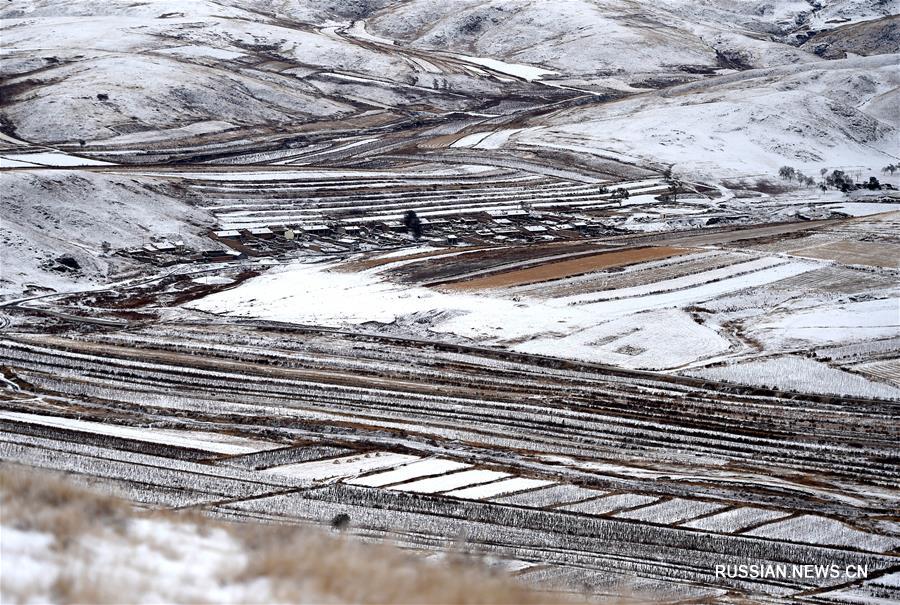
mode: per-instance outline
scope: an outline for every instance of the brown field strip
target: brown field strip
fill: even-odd
[[[833,260],[840,263],[855,265],[863,265],[887,268],[900,268],[900,245],[888,242],[877,241],[873,242],[849,240],[827,243],[826,244],[793,250],[792,254],[804,257],[827,260]]]
[[[480,251],[491,248],[487,246],[474,246],[461,249],[448,247],[430,251],[398,256],[383,256],[372,258],[354,260],[339,266],[337,270],[343,272],[352,272],[361,271],[382,266],[396,262],[434,257]]]
[[[603,269],[662,259],[680,255],[693,251],[692,249],[671,247],[647,247],[608,252],[557,262],[552,262],[533,267],[517,269],[440,286],[442,289],[457,290],[471,290],[501,288],[530,284],[580,275]]]

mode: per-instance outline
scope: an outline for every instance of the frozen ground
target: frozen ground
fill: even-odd
[[[10,420],[43,426],[63,428],[84,433],[117,437],[223,454],[237,455],[279,448],[278,444],[259,441],[228,435],[186,431],[161,429],[152,427],[138,429],[133,427],[112,425],[75,419],[0,411],[0,420]]]
[[[693,366],[694,375],[726,382],[834,395],[898,398],[896,388],[830,365],[796,356],[765,357],[776,354],[896,336],[899,303],[888,276],[876,277],[868,270],[834,268],[831,262],[796,258],[786,254],[716,251],[714,247],[707,251],[686,250],[670,258],[645,262],[527,285],[491,288],[490,283],[505,284],[504,279],[472,273],[487,289],[424,287],[397,283],[394,273],[426,270],[431,263],[478,258],[477,252],[383,257],[373,269],[348,272],[342,263],[296,264],[275,270],[231,289],[189,304],[189,308],[225,315],[339,327],[364,326],[418,336],[464,338],[517,351],[604,363],[634,369],[677,370]],[[811,236],[834,244],[845,230]],[[870,224],[885,226],[893,215],[881,215]],[[785,240],[804,251],[808,245],[802,238]],[[509,272],[523,271],[514,263],[505,265]],[[866,292],[863,300],[845,293]],[[821,290],[808,290],[806,284],[820,284]]]

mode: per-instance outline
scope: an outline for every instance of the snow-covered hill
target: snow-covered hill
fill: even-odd
[[[897,1],[845,0],[826,2],[741,0],[636,2],[628,0],[568,0],[523,2],[519,0],[463,0],[449,3],[438,0],[414,0],[404,3],[392,3],[373,15],[366,24],[379,35],[396,38],[418,48],[442,49],[527,63],[536,63],[568,75],[592,76],[615,75],[634,82],[655,81],[698,71],[732,67],[765,67],[811,60],[808,50],[786,44],[796,32],[822,31],[843,22],[880,18],[897,12]]]
[[[584,153],[620,158],[642,164],[660,166],[673,164],[676,172],[705,177],[775,175],[780,165],[791,165],[817,176],[821,168],[862,167],[876,170],[900,157],[897,140],[900,117],[897,100],[900,81],[896,55],[880,55],[766,70],[749,71],[610,103],[578,108],[551,116],[548,122],[513,135],[507,145],[569,148]]]
[[[115,280],[117,273],[136,266],[125,258],[111,254],[115,249],[139,247],[159,236],[182,240],[189,246],[203,243],[197,233],[213,224],[212,218],[176,198],[177,192],[151,179],[73,170],[36,170],[32,172],[0,173],[3,202],[0,206],[0,295],[20,292],[30,284],[62,290],[74,289],[74,283],[86,287]],[[77,269],[58,262],[62,258],[70,258],[77,264]]]
[[[448,110],[466,108],[467,100],[436,89],[434,79],[401,58],[347,40],[334,33],[335,23],[323,21],[315,23],[276,17],[272,5],[267,13],[198,0],[191,2],[114,2],[66,3],[55,0],[15,1],[1,9],[4,53],[0,62],[3,96],[2,116],[5,132],[33,142],[54,143],[95,142],[134,132],[173,129],[200,122],[215,122],[221,131],[250,127],[275,129],[321,119],[338,118],[386,107],[425,104]],[[469,82],[462,76],[440,86],[484,92],[492,87]],[[337,82],[327,77],[335,71],[378,79]]]

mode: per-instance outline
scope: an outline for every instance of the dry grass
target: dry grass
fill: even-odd
[[[498,604],[503,603],[528,605],[548,602],[549,595],[535,592],[499,573],[493,573],[461,555],[452,556],[439,563],[432,563],[388,545],[365,544],[346,537],[307,530],[278,527],[265,528],[253,527],[242,533],[251,560],[244,572],[245,579],[266,578],[272,583],[276,597],[281,601],[296,602],[305,593],[332,595],[340,602],[367,604]]]
[[[100,527],[122,528],[132,514],[130,506],[117,498],[87,490],[65,479],[63,475],[4,465],[0,469],[0,496],[2,500],[2,523],[26,531],[36,531],[50,534],[55,537],[59,546],[64,547],[75,538]]]
[[[210,595],[223,586],[232,586],[242,602],[314,603],[519,604],[525,605],[565,600],[533,591],[500,572],[495,572],[460,554],[435,563],[392,546],[365,543],[338,532],[308,528],[222,523],[193,512],[140,512],[115,497],[93,492],[75,484],[66,475],[0,465],[0,498],[3,526],[53,535],[56,542],[41,555],[49,569],[32,582],[12,582],[15,556],[2,565],[4,602],[123,603],[162,598],[167,602],[195,603],[199,601],[214,602],[201,582],[207,581]],[[202,562],[210,553],[192,546],[191,536],[211,536],[216,548],[232,548],[235,553],[211,576],[202,577]],[[201,584],[192,586],[193,592],[185,592],[178,579],[159,577],[157,568],[149,563],[154,557],[181,562],[179,568]],[[143,535],[131,531],[132,521],[142,518],[160,524],[160,534]],[[175,593],[159,592],[161,586],[175,586]],[[201,565],[196,571],[192,561]]]

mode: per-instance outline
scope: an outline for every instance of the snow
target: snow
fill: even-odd
[[[787,512],[749,507],[740,507],[707,517],[684,523],[683,527],[708,531],[728,533],[736,532],[748,527],[788,516]]]
[[[146,241],[149,227],[156,234],[182,234],[186,245],[197,249],[208,247],[209,240],[200,233],[202,225],[208,228],[213,220],[211,216],[168,193],[173,192],[143,177],[74,169],[59,170],[43,169],[0,172],[0,189],[3,199],[0,205],[0,229],[3,239],[0,284],[0,294],[20,294],[26,284],[33,283],[59,290],[85,290],[102,283],[118,281],[117,275],[139,267],[138,263],[119,255],[103,253],[103,241],[108,242],[114,250],[135,247]],[[80,274],[62,273],[52,270],[53,259],[63,255],[72,256],[81,266]],[[15,257],[15,264],[6,260]]]
[[[892,162],[896,152],[897,118],[874,113],[866,104],[896,86],[891,84],[897,59],[891,55],[872,56],[786,66],[724,76],[598,106],[579,107],[556,114],[549,125],[531,127],[516,135],[517,144],[562,148],[640,163],[672,164],[677,173],[706,177],[776,175],[779,167],[788,164],[814,176],[820,168],[840,166],[879,167]],[[866,88],[855,84],[861,69],[869,78]]]
[[[10,159],[4,156],[0,156],[0,168],[18,168],[23,167],[32,168],[40,165],[34,163],[17,160]]]
[[[485,132],[483,131],[467,135],[459,139],[450,145],[451,147],[464,148],[474,147],[485,138],[493,133],[490,131]]]
[[[598,498],[607,494],[602,492],[568,484],[561,484],[534,491],[522,492],[510,495],[497,497],[493,501],[500,503],[536,507],[545,507],[585,500]]]
[[[145,173],[149,176],[176,177],[219,182],[226,181],[272,181],[287,180],[296,181],[320,179],[361,178],[391,178],[396,177],[395,173],[372,171],[332,170],[293,170],[234,171],[184,172],[151,172]]]
[[[227,277],[215,275],[211,275],[207,276],[203,276],[190,280],[195,283],[206,285],[226,285],[232,283],[235,281]]]
[[[552,485],[553,481],[517,477],[491,483],[447,492],[445,495],[461,498],[481,500],[547,486]]]
[[[244,53],[232,51],[225,49],[217,48],[205,45],[186,45],[161,49],[155,52],[166,54],[171,54],[189,58],[210,58],[228,60],[239,58],[244,55]]]
[[[502,129],[497,131],[478,132],[465,136],[451,144],[451,147],[462,148],[491,149],[500,149],[507,143],[510,137],[523,129]]]
[[[784,261],[768,268],[776,261],[754,261],[755,272],[667,292],[638,296],[642,290],[626,289],[601,293],[597,302],[585,300],[599,295],[588,295],[546,300],[523,298],[519,302],[489,294],[444,293],[426,288],[396,285],[383,280],[377,273],[345,273],[326,270],[336,265],[294,264],[247,281],[237,288],[211,295],[186,306],[210,312],[336,327],[373,321],[388,325],[402,317],[417,314],[443,312],[430,326],[430,330],[493,342],[515,341],[514,350],[592,360],[602,359],[623,361],[635,355],[616,354],[617,347],[590,344],[619,332],[624,332],[643,321],[647,327],[628,338],[646,343],[657,341],[663,345],[678,342],[685,330],[686,347],[653,346],[654,351],[633,363],[655,367],[673,367],[725,349],[728,343],[710,329],[696,324],[685,315],[662,313],[632,316],[642,311],[660,311],[706,300],[722,294],[750,288],[811,270],[816,264]],[[673,284],[684,286],[694,281],[705,282],[704,276],[722,277],[719,273],[708,272]],[[622,329],[613,324],[597,327],[602,323],[627,317]]]
[[[687,374],[712,380],[729,382],[804,392],[857,397],[873,397],[893,399],[900,399],[900,389],[895,387],[871,381],[861,376],[844,371],[805,357],[786,356],[750,361],[739,361],[722,366],[693,370]]]
[[[488,482],[508,477],[509,473],[500,472],[481,469],[465,470],[431,478],[422,479],[394,486],[389,489],[420,493],[436,493],[449,491],[476,484]]]
[[[802,515],[787,520],[770,523],[746,532],[746,535],[824,545],[850,547],[875,552],[885,552],[900,546],[900,537],[878,535],[857,530],[842,522],[829,518],[810,515]]]
[[[730,343],[713,329],[697,323],[688,313],[678,309],[664,309],[637,313],[602,323],[562,338],[544,337],[518,347],[521,351],[542,354],[551,354],[555,351],[567,351],[587,360],[637,369],[666,369],[693,362],[706,357],[723,353],[730,349]]]
[[[151,130],[119,135],[98,141],[88,142],[87,147],[94,145],[120,145],[133,144],[138,145],[153,142],[170,142],[201,135],[226,131],[235,128],[234,124],[219,120],[208,120],[193,123],[188,125],[169,129]]]
[[[354,455],[333,459],[290,464],[268,468],[263,473],[315,481],[351,477],[369,471],[406,464],[420,459],[416,456],[384,452],[374,452],[365,454]]]
[[[356,38],[387,45],[395,45],[394,41],[389,39],[373,35],[366,31],[364,20],[356,20],[353,24],[347,31],[348,34]]]
[[[395,483],[399,483],[430,475],[439,475],[453,471],[469,468],[471,465],[450,460],[435,458],[430,458],[406,464],[396,469],[352,479],[345,481],[351,484],[372,487],[381,487]]]
[[[825,207],[837,212],[841,212],[850,216],[865,216],[900,210],[900,204],[882,203],[850,202],[826,205]]]
[[[656,306],[670,306],[706,300],[727,293],[746,289],[762,285],[804,273],[819,268],[817,264],[797,262],[786,262],[768,258],[700,273],[695,275],[658,282],[649,285],[618,289],[595,293],[565,297],[556,300],[560,302],[582,304],[604,301],[615,303],[628,298],[637,298],[629,303],[632,310],[652,308]]]
[[[377,255],[372,258],[377,259],[384,259],[401,258],[422,253],[428,253],[441,250],[441,248],[425,245],[426,246],[408,247]]]
[[[33,531],[23,531],[6,524],[0,528],[4,572],[2,578],[4,602],[43,603],[56,602],[54,585],[57,581],[72,582],[76,591],[81,586],[107,603],[126,595],[134,603],[193,602],[240,603],[274,599],[264,581],[243,581],[240,574],[247,562],[243,544],[222,529],[201,528],[196,525],[150,518],[130,520],[125,527],[117,531],[104,529],[78,536],[76,545],[67,552],[61,552],[50,535]],[[78,557],[71,556],[71,549],[77,549]]]
[[[50,603],[56,571],[53,567],[60,564],[58,560],[47,561],[51,558],[56,559],[51,553],[56,538],[50,534],[34,531],[24,531],[7,523],[0,525],[0,558],[5,571],[0,578],[4,603],[13,602],[14,595],[21,595],[20,602],[41,603]]]
[[[652,523],[665,524],[672,524],[684,519],[691,518],[723,508],[724,504],[677,498],[614,515],[618,518],[634,519]]]
[[[606,514],[615,510],[636,507],[657,501],[658,497],[639,494],[634,494],[627,493],[623,494],[616,494],[610,495],[593,500],[566,505],[559,507],[560,509],[575,512],[598,515]]]
[[[23,153],[3,154],[0,158],[4,167],[14,167],[17,165],[25,165],[29,164],[50,167],[94,166],[113,165],[112,163],[58,152],[39,152],[35,153]],[[7,161],[12,164],[6,164]]]
[[[463,55],[457,55],[457,57],[465,61],[488,68],[492,70],[529,81],[538,80],[547,75],[552,75],[558,73],[553,71],[529,65],[510,63],[491,58],[474,57]]]
[[[897,336],[900,325],[900,297],[894,296],[887,298],[869,301],[835,303],[818,306],[812,309],[777,315],[770,321],[760,323],[753,332],[760,337],[777,342],[787,342],[794,346],[800,346],[811,343],[820,344],[850,342]]]
[[[0,419],[39,425],[139,441],[202,450],[221,454],[238,455],[284,447],[280,444],[249,439],[226,434],[147,427],[132,427],[59,417],[4,411],[0,411]]]

